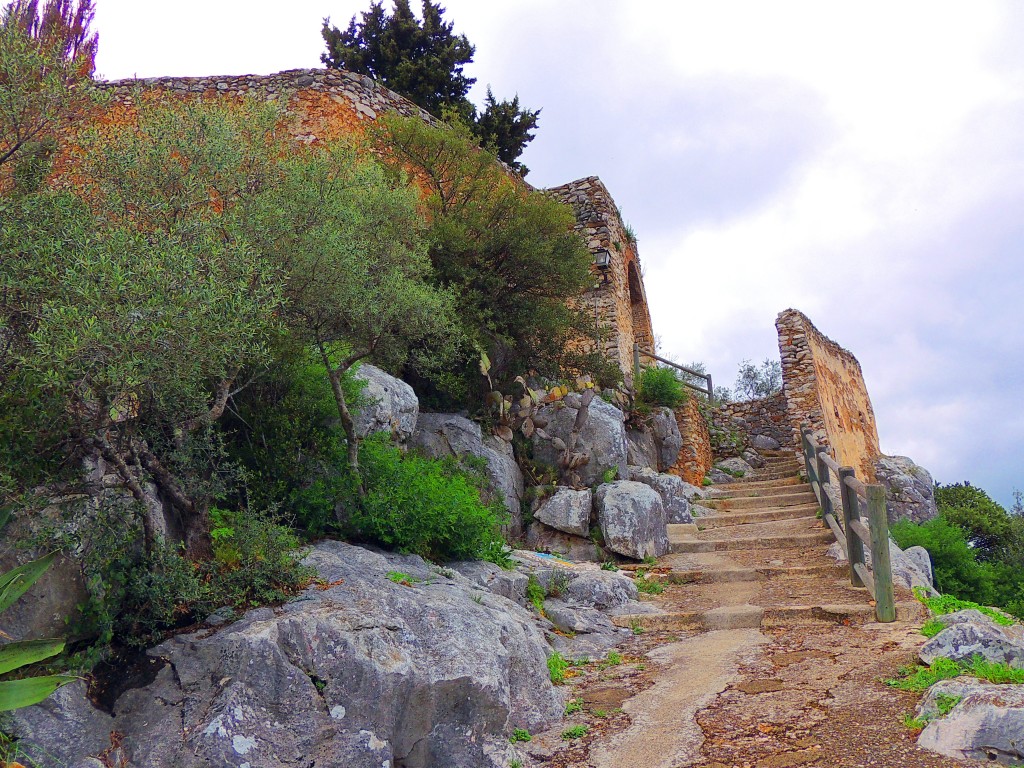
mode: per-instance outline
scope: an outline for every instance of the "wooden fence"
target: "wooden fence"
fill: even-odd
[[[639,387],[639,378],[642,372],[641,361],[642,356],[652,359],[706,381],[706,387],[700,387],[686,380],[681,380],[682,384],[692,389],[707,394],[710,404],[714,399],[714,389],[711,375],[691,369],[641,349],[639,343],[634,343],[634,364],[635,386]]]
[[[879,484],[866,484],[857,478],[853,468],[839,466],[828,453],[828,446],[815,445],[810,428],[804,425],[801,431],[801,441],[807,477],[821,507],[824,524],[828,525],[847,554],[850,567],[851,584],[855,587],[865,587],[875,601],[876,617],[879,622],[895,622],[896,614],[893,580],[890,556],[885,487]],[[827,489],[838,484],[843,509],[837,511]],[[866,565],[865,545],[871,554],[871,566]],[[867,514],[867,525],[861,515],[862,504]]]

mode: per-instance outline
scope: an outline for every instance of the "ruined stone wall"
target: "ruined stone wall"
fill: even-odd
[[[300,69],[264,76],[154,78],[114,81],[100,86],[113,94],[113,103],[99,119],[108,122],[128,120],[137,94],[202,97],[206,99],[251,96],[282,104],[283,116],[281,127],[306,144],[361,136],[369,124],[388,110],[436,124],[438,120],[408,100],[376,83],[372,78],[341,70]],[[601,283],[582,297],[581,304],[609,329],[599,343],[606,356],[618,364],[628,384],[632,382],[633,344],[637,340],[645,350],[653,352],[654,337],[635,243],[630,242],[618,210],[605,185],[596,177],[588,177],[547,191],[556,198],[572,206],[577,219],[576,228],[593,253],[605,248],[611,255],[611,267],[605,284],[595,267],[595,283]]]
[[[815,438],[831,445],[834,458],[841,464],[855,467],[859,478],[874,481],[873,461],[880,453],[876,422],[860,364],[852,354],[818,331],[808,318],[797,310],[787,309],[776,320],[783,374],[783,390],[786,398],[790,424],[796,441],[801,423],[807,423],[815,432]]]
[[[581,306],[593,313],[599,324],[607,326],[607,331],[599,341],[605,356],[617,362],[628,384],[633,384],[633,346],[636,341],[644,351],[654,352],[654,338],[636,244],[629,241],[625,225],[608,190],[598,177],[592,176],[547,190],[549,194],[573,207],[577,220],[576,229],[584,238],[592,254],[607,249],[611,258],[610,269],[605,277],[594,267],[595,287],[583,295]]]
[[[724,404],[717,409],[727,422],[737,418],[742,425],[747,436],[759,435],[772,438],[783,447],[795,447],[794,435],[790,421],[785,392],[781,392],[762,399]]]
[[[668,470],[670,474],[675,474],[687,482],[697,486],[701,485],[705,475],[711,468],[713,459],[710,436],[707,423],[700,409],[699,401],[694,397],[688,397],[685,403],[674,411],[676,419],[683,441],[676,465]]]

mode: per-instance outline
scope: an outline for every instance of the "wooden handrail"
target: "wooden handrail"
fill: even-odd
[[[828,453],[828,446],[816,445],[809,426],[803,425],[801,429],[801,447],[808,481],[821,507],[823,523],[830,528],[847,553],[852,587],[865,587],[875,601],[876,617],[879,622],[893,622],[896,617],[894,588],[890,556],[885,487],[879,484],[866,484],[856,477],[854,468],[840,466]],[[837,476],[842,505],[841,524],[828,489],[832,484],[831,474]],[[866,564],[865,547],[870,549],[872,563],[870,568]],[[867,525],[859,512],[862,502],[867,510]]]
[[[709,402],[713,401],[713,385],[711,375],[688,368],[654,354],[641,349],[638,343],[634,343],[634,374],[638,380],[641,372],[641,366],[640,357],[642,355],[692,375],[705,379],[707,388],[703,388],[681,379],[682,384],[690,388],[708,395]]]

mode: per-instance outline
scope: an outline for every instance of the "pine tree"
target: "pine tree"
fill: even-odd
[[[484,146],[494,151],[499,158],[524,177],[528,172],[528,167],[516,161],[527,145],[535,136],[531,131],[536,128],[540,110],[533,111],[520,108],[518,95],[510,101],[497,102],[488,86],[484,112],[476,122],[475,132]]]

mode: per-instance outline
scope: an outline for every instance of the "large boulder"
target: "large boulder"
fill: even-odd
[[[38,705],[5,713],[8,719],[5,729],[20,739],[19,746],[27,756],[36,759],[39,765],[67,764],[92,755],[98,755],[112,747],[110,736],[115,729],[113,717],[93,706],[88,697],[86,681],[80,680],[65,686]]]
[[[1024,625],[1001,626],[977,610],[964,610],[939,618],[947,627],[930,639],[919,652],[921,658],[927,665],[941,657],[968,662],[977,654],[991,662],[1006,663],[1013,667],[1024,669]]]
[[[906,589],[923,588],[928,594],[937,594],[933,587],[930,563],[927,569],[923,569],[923,563],[919,553],[909,556],[890,538],[889,542],[890,560],[894,584],[901,586]],[[847,551],[837,542],[833,542],[827,550],[827,554],[839,563],[847,563]],[[870,548],[864,547],[865,563],[869,568],[872,564],[872,559]],[[862,519],[866,526],[868,520]]]
[[[416,427],[419,408],[418,400],[411,386],[402,380],[392,376],[370,364],[362,363],[354,376],[366,382],[362,394],[365,404],[355,410],[354,417],[356,433],[361,439],[381,431],[390,433],[398,442],[404,442],[412,435]]]
[[[1024,685],[995,685],[971,678],[940,681],[931,687],[918,708],[919,716],[932,718],[917,740],[920,747],[954,758],[1008,765],[1020,765],[1024,760]],[[940,696],[947,702],[957,697],[961,700],[944,716],[938,717]]]
[[[648,429],[632,429],[627,431],[627,464],[651,469],[657,471],[659,463],[658,456],[658,451],[653,432]]]
[[[523,534],[522,523],[521,500],[524,490],[524,478],[515,459],[511,444],[495,436],[484,436],[478,424],[461,415],[437,413],[420,413],[409,446],[432,458],[442,458],[450,456],[474,456],[486,460],[485,472],[493,492],[503,503],[509,515],[510,521],[507,531],[512,538],[520,538]]]
[[[629,480],[642,483],[650,487],[658,493],[662,500],[665,511],[667,524],[689,523],[693,522],[689,498],[694,495],[690,489],[697,490],[676,476],[667,474],[660,474],[645,468],[629,467]]]
[[[781,447],[778,441],[767,435],[756,434],[749,436],[748,441],[751,447],[756,450],[777,450]]]
[[[537,552],[551,553],[559,555],[573,561],[592,562],[603,562],[611,557],[602,547],[589,538],[566,533],[534,520],[526,529],[525,540],[526,547]]]
[[[138,768],[208,768],[247,765],[252,768],[315,764],[324,768],[380,768],[383,764],[420,768],[441,765],[506,766],[512,756],[508,739],[513,729],[542,730],[561,719],[563,698],[550,682],[546,664],[547,645],[531,614],[511,601],[480,589],[452,570],[432,568],[419,558],[385,555],[334,541],[317,544],[305,560],[329,587],[313,586],[299,598],[276,609],[249,610],[240,621],[218,630],[178,635],[150,651],[152,657],[167,661],[151,683],[125,693],[115,701],[112,729],[121,733],[129,764]],[[86,743],[91,734],[72,725],[66,737]],[[408,575],[411,586],[390,580],[396,570]],[[80,753],[64,756],[68,763],[91,753],[85,746]]]
[[[650,487],[639,482],[623,480],[600,485],[595,493],[595,505],[602,534],[607,548],[622,555],[639,560],[649,556],[657,557],[667,553],[669,548],[664,505],[658,493]]]
[[[614,470],[618,477],[625,477],[627,465],[627,446],[623,412],[600,397],[593,397],[588,407],[588,416],[576,445],[576,452],[588,455],[589,461],[576,469],[582,485],[593,486],[600,482],[607,471]],[[547,405],[540,409],[535,422],[543,425],[543,432],[551,438],[557,438],[567,444],[580,406],[580,396],[571,393],[561,402]],[[557,467],[562,454],[552,440],[535,433],[534,438],[534,457],[537,461]]]
[[[887,512],[890,524],[903,519],[916,523],[922,523],[937,516],[938,511],[934,497],[934,482],[929,472],[909,458],[900,456],[883,456],[875,459],[874,466],[877,481],[885,486],[887,491]]]
[[[549,498],[544,501],[534,514],[535,519],[560,531],[582,537],[589,536],[592,507],[592,493],[589,489],[577,490],[561,487]]]
[[[737,457],[733,457],[720,461],[716,462],[715,467],[731,475],[735,478],[741,478],[748,477],[754,472],[754,468],[744,459]]]
[[[683,441],[673,410],[666,407],[654,409],[650,417],[651,427],[657,451],[658,464],[656,468],[663,472],[676,465]]]

